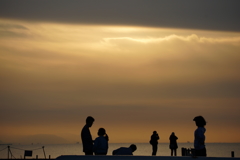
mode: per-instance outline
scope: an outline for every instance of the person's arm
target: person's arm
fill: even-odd
[[[81,135],[83,143],[89,143],[87,144],[91,143],[89,144],[93,143],[92,137],[90,132],[88,128],[83,128]]]
[[[97,137],[94,141],[93,150],[95,153],[99,144],[99,141]]]
[[[116,155],[118,151],[118,149],[114,150],[113,149],[112,155]]]
[[[205,130],[199,129],[198,129],[196,133],[196,137],[198,140],[199,144],[204,145],[205,138],[204,131]]]

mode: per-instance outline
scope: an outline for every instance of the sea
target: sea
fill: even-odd
[[[76,144],[78,143],[74,144],[32,144],[26,145],[20,144],[4,145],[0,145],[0,159],[11,158],[11,159],[18,158],[24,158],[25,150],[32,151],[32,156],[26,157],[26,159],[32,159],[38,157],[39,159],[44,158],[56,158],[62,155],[84,155],[82,151],[82,144]],[[233,151],[235,157],[240,157],[240,143],[206,143],[207,155],[209,157],[231,157]],[[137,149],[133,154],[135,155],[150,156],[152,152],[152,146],[148,143],[136,143]],[[157,156],[170,156],[170,151],[168,143],[159,143],[158,146]],[[112,151],[120,147],[129,147],[131,143],[109,143],[108,155],[112,155]],[[193,148],[193,143],[178,143],[177,156],[182,156],[182,151],[181,153],[182,148]]]

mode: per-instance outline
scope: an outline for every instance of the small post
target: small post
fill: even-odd
[[[9,158],[10,150],[10,146],[8,146],[8,160]]]
[[[183,146],[181,152],[182,150],[182,156],[186,156],[186,148],[183,148]]]
[[[42,147],[45,159],[46,159],[46,154],[45,153],[44,146]]]
[[[49,159],[51,159],[51,155],[49,155]]]
[[[191,153],[192,151],[192,156],[195,157],[196,155],[196,151],[197,150],[193,149],[192,149]]]
[[[231,152],[231,157],[234,158],[234,151]]]
[[[36,159],[38,159],[38,155],[36,155]]]
[[[190,156],[190,149],[188,147],[187,152],[187,156]]]

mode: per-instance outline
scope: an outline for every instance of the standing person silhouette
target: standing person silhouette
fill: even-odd
[[[81,135],[82,143],[83,147],[83,151],[85,154],[86,155],[93,155],[93,142],[91,134],[89,129],[92,125],[94,121],[95,121],[93,117],[89,116],[86,119],[86,123],[84,127],[82,128]]]
[[[158,140],[160,139],[158,133],[155,131],[153,131],[153,134],[151,136],[150,143],[152,146],[152,156],[155,156],[157,152],[158,146]]]
[[[176,136],[174,132],[173,131],[169,138],[170,142],[169,148],[171,149],[171,156],[173,156],[173,153],[176,157],[177,155],[177,147],[178,149],[177,141],[178,137]]]
[[[104,128],[100,128],[98,131],[98,136],[100,137],[97,137],[94,141],[93,150],[96,156],[97,155],[107,155],[108,149],[108,144],[109,138],[107,134],[106,135],[106,130]]]
[[[202,156],[206,157],[207,155],[205,145],[205,135],[204,135],[206,131],[207,130],[203,127],[207,124],[206,123],[205,119],[201,116],[198,116],[194,118],[193,121],[195,121],[196,125],[198,128],[195,130],[194,135],[194,142],[195,156]]]

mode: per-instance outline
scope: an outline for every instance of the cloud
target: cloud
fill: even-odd
[[[30,35],[26,34],[30,31],[27,30],[29,29],[25,27],[26,26],[16,24],[8,23],[0,23],[0,33],[2,37],[25,37]]]
[[[146,26],[177,28],[212,30],[239,31],[240,25],[238,20],[239,10],[238,8],[239,4],[239,0],[234,0],[230,2],[222,0],[206,1],[208,0],[198,1],[187,0],[170,2],[166,0],[162,1],[146,0],[119,1],[115,0],[109,1],[98,1],[94,0],[77,2],[77,1],[56,0],[50,1],[44,0],[37,2],[33,2],[29,0],[16,1],[12,0],[2,0],[0,3],[0,18],[11,19],[15,19],[38,22],[49,22],[68,23],[87,24],[116,25],[123,25]]]
[[[27,30],[29,29],[21,25],[15,24],[10,24],[6,23],[8,24],[4,23],[4,24],[0,24],[0,28],[1,30],[5,29],[9,30],[7,29],[16,29]]]
[[[131,136],[141,131],[145,137],[154,129],[164,127],[163,134],[168,135],[174,127],[187,141],[195,127],[192,123],[193,116],[201,114],[206,116],[209,121],[209,126],[214,128],[214,124],[224,121],[233,128],[239,126],[239,92],[240,88],[239,81],[239,37],[238,33],[167,29],[120,26],[101,26],[69,25],[50,23],[34,23],[14,21],[9,21],[7,26],[13,26],[18,25],[26,28],[23,33],[30,36],[15,37],[10,35],[0,39],[0,80],[1,124],[5,129],[3,134],[17,133],[16,130],[22,130],[22,135],[35,134],[54,134],[65,133],[78,134],[85,121],[86,116],[91,115],[97,119],[92,133],[97,133],[98,127],[106,127],[113,139],[119,142],[123,141],[128,135],[119,138],[119,134],[126,129]],[[137,128],[132,131],[132,125]],[[175,121],[180,122],[177,126]],[[186,130],[190,131],[185,135]]]
[[[181,41],[190,42],[207,43],[220,43],[239,44],[240,42],[240,37],[232,37],[216,38],[200,37],[195,34],[190,35],[186,36],[180,36],[173,34],[174,35],[169,35],[165,37],[155,38],[138,38],[124,37],[108,38],[104,38],[105,43],[106,42],[117,41],[117,40],[137,42],[142,43],[159,43],[164,42],[177,40]]]

